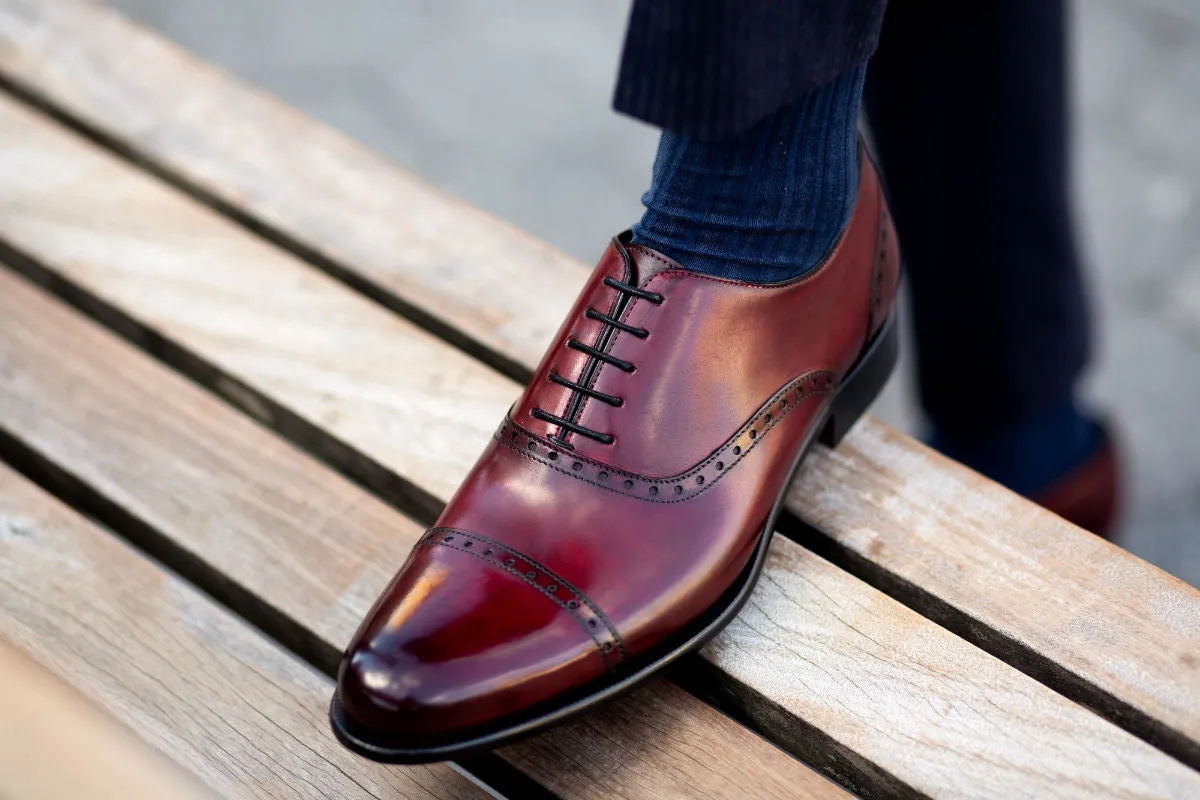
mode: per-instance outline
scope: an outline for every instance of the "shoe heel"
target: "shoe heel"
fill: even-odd
[[[834,399],[824,426],[818,440],[829,447],[836,447],[880,393],[887,382],[898,360],[899,348],[899,331],[894,312],[884,324],[867,350],[847,376]]]

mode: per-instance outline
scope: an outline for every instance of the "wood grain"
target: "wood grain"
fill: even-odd
[[[516,375],[533,367],[588,270],[509,226],[446,196],[345,138],[102,7],[69,1],[0,0],[0,73],[217,201],[225,203],[269,228],[276,237],[375,296],[441,330],[466,330],[473,350]],[[1196,656],[1200,593],[1120,550],[1097,541],[952,463],[930,457],[921,446],[867,418],[836,455],[820,454],[807,465],[788,508],[831,540],[838,562],[1018,667],[1200,768],[1200,665]],[[1120,621],[1107,627],[1080,621],[1079,605],[1087,619]],[[970,522],[958,519],[959,507],[970,509]]]
[[[49,798],[88,798],[92,800],[161,800],[168,797],[189,800],[215,797],[202,789],[199,782],[174,766],[93,705],[80,694],[0,638],[0,705],[5,711],[0,717],[0,796],[12,800],[45,800]]]
[[[0,5],[0,71],[24,85],[50,90],[58,100],[104,126],[119,119],[119,137],[131,139],[149,159],[183,167],[188,181],[256,217],[336,268],[352,265],[401,300],[404,308],[444,322],[444,330],[463,332],[483,350],[510,363],[513,351],[535,360],[553,335],[589,270],[526,233],[441,192],[332,129],[318,124],[271,96],[235,83],[226,73],[100,6],[37,0],[5,0]],[[607,242],[597,242],[598,257]],[[493,305],[479,305],[486,296]]]
[[[16,249],[36,250],[40,259],[78,265],[80,283],[96,285],[99,298],[133,308],[149,332],[183,343],[205,363],[222,365],[213,385],[268,425],[287,428],[295,420],[280,409],[249,396],[243,386],[249,376],[268,397],[286,398],[294,415],[360,450],[373,441],[380,462],[405,465],[400,474],[412,480],[404,487],[378,486],[432,515],[441,505],[424,498],[449,496],[474,461],[519,390],[515,384],[424,331],[201,206],[58,129],[6,97],[0,96],[0,169],[8,196],[2,235]],[[48,134],[44,145],[27,137]],[[363,477],[369,482],[377,478],[368,469]]]
[[[0,469],[0,633],[191,771],[221,796],[244,798],[305,798],[322,795],[349,798],[484,798],[485,794],[447,766],[388,768],[360,760],[341,748],[327,730],[325,711],[330,682],[264,638],[227,611],[50,497],[5,466]]]
[[[1068,692],[1196,768],[1200,768],[1200,591],[1064,520],[880,423],[860,425],[837,450],[818,450],[789,493],[789,506],[836,544],[832,557],[871,575],[891,593],[957,631],[963,631],[1027,673]]]
[[[1200,791],[1199,775],[788,541],[776,539],[770,565],[752,601],[762,615],[744,614],[691,668],[715,679],[695,678],[771,737],[861,792],[875,795],[990,796],[1092,796],[1099,786],[1114,796],[1178,796]],[[54,165],[71,179],[69,184],[55,182],[51,168],[41,168],[39,181],[14,180],[0,187],[0,234],[43,261],[46,268],[138,318],[152,319],[155,330],[187,347],[210,348],[210,357],[233,370],[247,391],[276,395],[279,404],[305,407],[332,385],[351,386],[363,372],[349,364],[312,371],[306,347],[290,347],[288,380],[279,380],[280,355],[260,360],[262,331],[226,328],[224,338],[194,332],[195,320],[206,313],[247,320],[259,315],[293,327],[321,302],[360,303],[350,340],[367,351],[402,334],[388,321],[378,322],[367,300],[326,300],[345,289],[330,283],[294,307],[287,292],[248,293],[236,284],[281,287],[307,280],[302,267],[273,252],[256,252],[238,262],[238,282],[210,289],[219,304],[194,291],[181,323],[173,320],[172,284],[192,281],[195,255],[179,231],[203,232],[205,246],[226,254],[241,252],[243,232],[206,214],[162,186],[31,115],[0,105],[0,165],[9,148],[23,150],[22,163]],[[60,403],[99,405],[83,399],[84,382],[73,382],[71,392],[54,391],[56,380],[2,406],[27,410],[2,424],[13,433],[38,437],[28,443],[53,462],[80,471],[106,495],[114,481],[153,494],[155,481],[119,481],[111,463],[104,470],[91,465],[102,446],[80,444],[61,432],[73,426],[51,422]],[[387,427],[353,443],[386,468],[409,474],[415,467]],[[153,467],[137,463],[153,475],[180,469],[182,444],[145,448],[157,457]],[[351,431],[358,423],[357,394],[347,393],[330,404]],[[27,359],[20,374],[63,367],[70,350]],[[602,737],[620,729],[613,716],[581,719]],[[283,604],[291,587],[283,575],[271,580],[272,603]],[[635,752],[659,746],[660,735],[632,737]],[[418,400],[397,398],[415,421],[423,414]],[[136,282],[127,279],[125,262],[143,265]],[[140,414],[150,400],[145,397],[123,404]],[[186,540],[188,532],[173,524],[166,535]],[[338,340],[344,332],[334,323],[323,334]],[[426,371],[427,381],[440,380],[435,361]],[[28,299],[7,310],[14,319]],[[231,526],[224,519],[213,526],[217,532]],[[107,373],[92,380],[112,383]]]
[[[102,495],[111,507],[93,504],[66,480],[62,489],[183,571],[195,575],[199,561],[295,623],[336,657],[422,531],[415,523],[210,395],[18,278],[0,268],[0,440],[6,432]],[[841,798],[845,793],[788,755],[680,689],[661,680],[579,722],[504,751],[505,758],[565,798]],[[323,714],[331,687],[323,683],[311,713]],[[184,552],[173,554],[156,539],[161,535]],[[256,612],[237,596],[244,614]]]
[[[870,753],[887,753],[875,762],[906,765],[892,771],[918,790],[938,797],[1085,797],[1150,796],[1189,797],[1200,790],[1200,775],[1020,673],[801,547],[775,544],[760,588],[729,628],[710,645],[705,657],[732,679],[729,702],[753,719],[783,711],[822,731],[838,730],[840,741],[852,743],[849,754],[831,749],[831,763],[812,763],[835,776],[840,765],[832,760]]]

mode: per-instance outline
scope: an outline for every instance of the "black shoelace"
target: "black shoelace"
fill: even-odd
[[[590,346],[572,338],[568,339],[567,346],[589,356],[578,381],[573,381],[560,375],[555,371],[549,375],[549,380],[573,391],[565,416],[560,417],[535,407],[531,412],[534,418],[559,426],[558,434],[549,438],[569,449],[574,449],[566,440],[567,433],[572,432],[607,445],[614,441],[614,437],[610,434],[591,429],[574,421],[585,398],[593,398],[614,407],[623,406],[624,399],[598,391],[589,386],[602,362],[608,364],[630,374],[636,369],[633,363],[615,357],[604,351],[615,331],[622,331],[643,340],[650,334],[648,330],[626,324],[619,319],[633,297],[640,298],[657,305],[663,302],[664,296],[606,276],[603,283],[621,293],[610,316],[590,307],[586,311],[587,318],[601,322],[604,326],[595,346]],[[628,266],[631,260],[625,248],[617,244]]]

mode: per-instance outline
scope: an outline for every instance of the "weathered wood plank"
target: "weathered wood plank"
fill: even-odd
[[[789,506],[833,541],[833,548],[817,548],[862,573],[913,607],[978,642],[1022,670],[1080,700],[1196,768],[1200,768],[1200,592],[1163,571],[1088,533],[880,423],[864,424],[836,450],[819,449],[790,491]]]
[[[539,352],[555,331],[587,272],[581,265],[526,233],[441,192],[424,181],[399,172],[389,162],[330,128],[319,126],[277,99],[233,83],[226,73],[100,6],[70,2],[45,3],[40,0],[5,0],[0,5],[0,71],[23,84],[52,91],[63,103],[105,125],[119,119],[119,136],[129,135],[148,158],[173,162],[183,155],[189,179],[237,207],[244,206],[278,230],[304,231],[303,244],[336,263],[363,267],[410,310],[428,310],[428,318],[444,322],[447,331],[460,331],[502,360],[513,352],[525,352],[532,338]],[[491,298],[495,306],[483,309],[471,294]],[[453,284],[468,284],[467,295]],[[545,302],[530,305],[530,294]]]
[[[91,800],[161,800],[168,797],[189,800],[216,797],[203,790],[198,781],[172,765],[80,695],[8,643],[0,639],[0,705],[5,711],[0,717],[0,796],[10,800],[45,800],[49,798],[87,798]]]
[[[104,8],[29,0],[0,0],[0,72],[198,188],[255,218],[332,270],[441,331],[460,328],[512,374],[534,366],[587,269],[504,224],[444,195],[337,134]],[[929,459],[920,446],[867,419],[835,455],[817,455],[807,467],[788,507],[829,539],[845,565],[1025,671],[1097,709],[1195,766],[1200,766],[1200,667],[1196,660],[1200,594],[1114,547],[1100,544],[944,459]],[[1076,603],[1086,602],[1089,618],[1119,621],[1101,631],[1076,619]],[[954,510],[963,505],[962,487],[969,487],[973,522],[962,524]],[[920,503],[904,499],[919,480]],[[1032,553],[1046,556],[1029,567]],[[1065,577],[1056,571],[1078,563]]]
[[[93,279],[108,288],[100,295],[131,302],[150,329],[182,342],[207,363],[219,363],[230,378],[221,379],[220,391],[242,397],[238,381],[252,375],[269,396],[291,397],[290,405],[299,417],[357,448],[374,441],[383,462],[405,464],[404,477],[421,477],[404,485],[387,485],[386,478],[366,469],[363,479],[431,514],[441,506],[431,496],[447,496],[484,446],[518,389],[512,382],[384,308],[366,301],[343,285],[138,172],[50,126],[34,113],[0,94],[0,170],[8,190],[4,238],[18,249],[53,243],[52,252],[37,247],[42,258],[80,265],[84,284]],[[300,424],[276,407],[247,401],[246,408],[273,427]],[[52,134],[45,147],[27,138],[37,128]],[[348,403],[358,410],[350,417],[341,411]]]
[[[0,633],[202,779],[222,796],[253,798],[305,798],[315,796],[358,798],[484,798],[486,794],[447,766],[388,768],[366,762],[344,751],[328,733],[324,714],[330,683],[225,610],[0,464]]]
[[[97,491],[121,514],[97,505],[95,514],[113,517],[113,527],[133,528],[119,518],[130,516],[248,591],[310,633],[333,660],[422,531],[416,524],[202,390],[18,278],[0,268],[0,441],[7,433]],[[564,797],[659,798],[840,798],[846,793],[786,754],[675,686],[658,680],[644,690],[560,731],[507,749],[504,757]],[[152,552],[164,551],[152,532],[129,529]],[[326,685],[311,712],[319,718],[329,697]],[[186,559],[163,552],[183,572],[195,572]]]
[[[753,601],[760,614],[746,613],[692,665],[695,672],[714,671],[720,680],[699,683],[717,688],[764,732],[859,789],[879,794],[1085,796],[1101,791],[1117,796],[1174,796],[1200,791],[1200,776],[786,540],[776,540],[768,569]],[[184,346],[203,351],[235,375],[256,400],[275,392],[280,403],[303,408],[328,391],[325,373],[309,369],[307,346],[288,345],[289,380],[278,377],[284,357],[261,344],[259,329],[226,328],[224,339],[196,332],[196,320],[208,314],[248,320],[258,314],[286,327],[326,302],[346,303],[346,315],[322,315],[325,336],[371,349],[370,340],[401,336],[390,322],[379,322],[364,299],[356,315],[349,300],[327,299],[345,290],[331,283],[294,304],[286,287],[310,278],[283,274],[305,270],[271,250],[245,255],[242,232],[43,121],[0,103],[0,166],[8,149],[22,149],[22,163],[58,165],[39,170],[39,181],[14,180],[0,187],[0,234],[42,261],[50,271],[75,283]],[[227,257],[241,253],[236,281],[212,288],[216,303],[193,291],[181,320],[174,320],[174,284],[195,285],[196,256],[184,231]],[[352,443],[384,466],[421,481],[394,432],[385,428]],[[330,401],[330,408],[353,429],[360,399],[353,392]],[[79,469],[99,447],[75,448],[75,452],[46,453],[52,461]],[[347,363],[332,384],[350,386],[363,373],[360,365]],[[176,459],[167,457],[155,470],[169,470]],[[61,435],[38,447],[62,447]],[[419,420],[421,409],[411,404],[406,413]],[[425,373],[429,381],[439,380],[435,365]],[[239,284],[255,285],[257,292],[240,291]],[[9,430],[31,429],[24,419]],[[105,471],[89,468],[103,484]],[[445,497],[431,480],[429,492]],[[342,330],[352,320],[354,336]]]

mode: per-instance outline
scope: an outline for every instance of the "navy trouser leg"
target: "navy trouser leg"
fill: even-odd
[[[878,51],[869,65],[864,100],[900,234],[914,307],[921,402],[932,422],[946,435],[976,436],[1033,417],[1069,402],[1089,355],[1088,315],[1073,231],[1068,181],[1066,25],[1064,4],[1057,0],[891,0]]]

